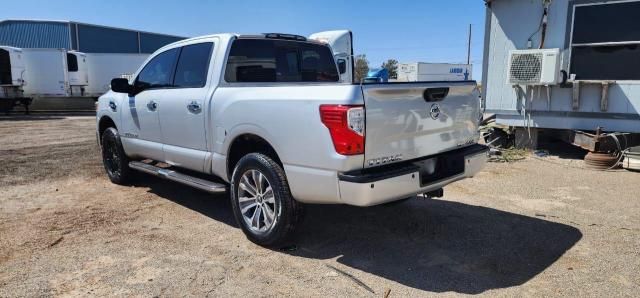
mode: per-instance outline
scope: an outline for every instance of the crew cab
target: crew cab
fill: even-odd
[[[236,221],[248,238],[259,245],[270,246],[280,245],[292,235],[300,218],[302,204],[345,204],[359,206],[370,206],[401,200],[418,194],[439,195],[446,184],[476,175],[485,164],[487,148],[478,144],[480,111],[479,93],[475,82],[354,83],[352,36],[350,31],[341,30],[316,33],[307,38],[295,35],[270,33],[253,35],[219,34],[188,39],[167,45],[154,53],[130,79],[115,78],[110,91],[99,98],[97,110],[97,132],[105,168],[111,181],[118,184],[128,184],[135,171],[157,176],[209,192],[228,192]]]

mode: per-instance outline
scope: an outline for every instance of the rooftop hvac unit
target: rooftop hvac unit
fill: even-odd
[[[558,78],[560,63],[560,49],[536,49],[534,50],[518,50],[510,51],[509,57],[508,78],[508,84],[515,85],[554,85],[558,83]]]

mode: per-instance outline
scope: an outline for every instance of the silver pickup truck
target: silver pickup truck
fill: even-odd
[[[99,98],[97,113],[97,132],[105,168],[111,182],[125,185],[136,171],[154,175],[209,192],[229,192],[234,214],[238,224],[250,240],[264,246],[280,245],[292,234],[300,218],[302,204],[341,204],[369,206],[400,200],[422,193],[432,196],[441,196],[444,185],[476,175],[486,162],[486,147],[477,144],[480,113],[479,93],[475,81],[353,84],[352,36],[350,31],[327,31],[306,37],[277,33],[255,35],[219,34],[188,39],[168,45],[156,51],[130,79],[113,79],[110,91]]]

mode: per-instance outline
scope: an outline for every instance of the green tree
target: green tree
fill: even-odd
[[[398,75],[397,71],[398,67],[398,61],[394,59],[389,59],[385,62],[383,62],[381,67],[387,69],[387,70],[389,74],[389,78],[393,79],[397,79],[397,75]]]
[[[355,58],[355,67],[354,72],[355,82],[358,83],[362,81],[367,75],[369,71],[369,62],[366,57],[367,56],[363,54],[361,55],[357,55]]]

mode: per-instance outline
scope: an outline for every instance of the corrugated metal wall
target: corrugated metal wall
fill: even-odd
[[[69,27],[69,23],[57,22],[46,22],[40,21],[36,22],[24,21],[4,21],[0,23],[0,45],[5,45],[23,48],[70,48]]]
[[[89,53],[150,53],[167,44],[180,40],[185,38],[166,35],[142,32],[138,31],[71,22],[53,21],[8,20],[0,22],[0,45],[4,45],[25,48],[62,48]]]
[[[137,32],[133,31],[128,31],[109,28],[78,24],[78,37],[79,43],[78,47],[80,52],[93,53],[139,53]]]
[[[175,37],[171,36],[167,36],[155,34],[144,33],[140,33],[140,49],[141,53],[151,53],[165,45],[181,40],[182,38]]]

